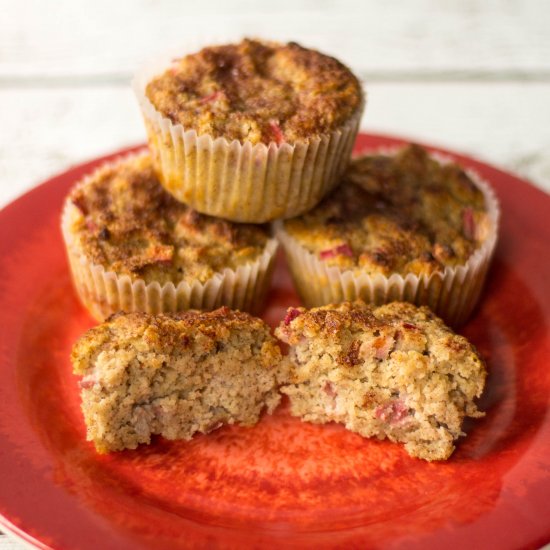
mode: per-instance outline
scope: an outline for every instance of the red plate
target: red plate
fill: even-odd
[[[502,204],[503,221],[500,242],[481,306],[463,332],[489,361],[490,377],[481,404],[488,416],[467,425],[468,434],[448,463],[430,463],[410,458],[399,445],[361,438],[336,425],[314,426],[290,417],[284,406],[253,428],[226,427],[186,443],[160,440],[134,451],[99,457],[86,441],[77,386],[68,357],[73,341],[94,322],[79,305],[72,290],[59,229],[60,208],[64,196],[75,181],[112,155],[73,169],[41,185],[0,212],[0,510],[2,527],[41,547],[92,549],[271,546],[448,548],[506,548],[535,547],[550,541],[550,322],[549,280],[550,197],[518,178],[468,158],[452,155],[493,183]],[[265,318],[274,325],[281,317],[286,306],[299,303],[281,260]],[[356,150],[401,143],[393,138],[361,135]]]

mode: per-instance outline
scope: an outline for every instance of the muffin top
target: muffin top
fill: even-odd
[[[394,302],[377,307],[358,301],[329,305],[307,310],[301,307],[288,309],[286,317],[275,331],[277,337],[292,346],[303,344],[307,339],[320,339],[326,342],[340,341],[348,344],[344,353],[334,358],[340,366],[348,368],[358,364],[368,358],[383,360],[398,357],[400,352],[414,351],[437,363],[444,369],[451,367],[456,375],[477,384],[480,379],[484,380],[486,372],[485,365],[474,346],[464,337],[456,334],[426,306],[418,307],[406,302]],[[357,336],[369,334],[370,338],[358,341]]]
[[[233,269],[258,259],[264,251],[269,238],[267,226],[237,224],[200,214],[176,200],[161,187],[155,174],[149,154],[141,154],[100,169],[82,184],[75,187],[66,200],[71,206],[65,232],[70,234],[70,247],[89,261],[121,275],[128,275],[133,279],[141,278],[147,283],[155,281],[161,283],[186,281],[191,283],[197,280],[202,283],[226,268]]]
[[[271,334],[269,326],[262,320],[246,313],[232,310],[225,306],[213,311],[205,312],[191,310],[179,313],[154,315],[141,312],[125,313],[117,313],[101,324],[87,331],[74,345],[71,356],[75,373],[84,374],[93,364],[98,354],[102,352],[132,346],[141,352],[152,351],[164,355],[179,355],[184,351],[194,350],[199,355],[220,350],[223,345],[229,342],[236,333],[243,337],[246,333],[253,334],[254,346],[261,350],[265,367],[272,367],[281,361],[281,352],[276,340]]]
[[[345,124],[360,107],[363,98],[359,82],[349,69],[335,59],[294,43],[282,44],[245,39],[239,43],[205,48],[198,52],[173,61],[170,68],[147,85],[145,93],[156,110],[176,124],[180,124],[187,130],[194,129],[199,134],[208,134],[214,138],[224,137],[228,140],[246,140],[254,143],[276,143],[306,141],[312,136],[329,132]]]
[[[486,239],[491,228],[483,194],[464,170],[455,163],[442,164],[430,157],[426,150],[416,145],[411,145],[390,156],[381,154],[356,158],[351,162],[340,186],[314,209],[302,216],[284,222],[285,230],[310,252],[329,265],[364,273],[388,276],[392,273],[426,275],[465,263],[471,255]]]

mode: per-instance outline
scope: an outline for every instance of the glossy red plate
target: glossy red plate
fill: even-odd
[[[399,445],[361,438],[336,425],[314,426],[290,417],[284,405],[253,428],[226,427],[188,443],[157,440],[150,447],[99,457],[85,438],[77,385],[68,357],[73,341],[94,322],[80,306],[72,290],[59,229],[60,209],[64,195],[75,181],[112,155],[73,169],[41,185],[0,212],[0,522],[3,528],[41,547],[91,549],[214,547],[280,547],[533,548],[550,541],[550,222],[550,197],[518,178],[465,157],[452,155],[493,183],[502,204],[502,228],[500,242],[481,305],[463,331],[488,361],[490,376],[481,404],[488,416],[465,426],[468,434],[448,463],[429,463],[409,457]],[[281,260],[265,316],[272,325],[280,321],[286,306],[299,303]],[[400,143],[392,138],[361,135],[356,150]]]

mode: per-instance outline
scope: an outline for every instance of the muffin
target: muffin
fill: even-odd
[[[245,39],[239,43],[207,47],[195,53],[163,63],[154,63],[140,71],[134,81],[134,88],[143,113],[156,170],[162,183],[176,198],[203,213],[239,222],[259,223],[297,215],[310,209],[335,185],[349,160],[364,104],[360,82],[347,68],[335,59],[293,43],[283,44]]]
[[[232,311],[224,307],[212,312],[191,311],[169,315],[151,315],[143,313],[118,314],[84,334],[75,344],[71,357],[76,375],[81,375],[82,407],[87,428],[87,437],[100,453],[136,448],[140,444],[149,444],[154,433],[171,440],[180,439],[189,440],[196,432],[207,433],[225,424],[254,425],[264,408],[270,413],[280,401],[278,386],[284,379],[284,363],[277,342],[264,322],[245,313]]]
[[[427,305],[447,322],[455,326],[465,322],[477,302],[496,242],[499,214],[498,204],[491,189],[473,173],[464,171],[457,163],[439,161],[417,145],[411,145],[391,154],[377,154],[359,157],[352,161],[337,189],[314,209],[300,217],[276,224],[276,232],[285,249],[292,274],[299,293],[305,304],[310,307],[360,298],[367,302],[379,305],[395,300],[404,300],[420,305]]]
[[[149,153],[125,158],[101,168],[78,184],[66,199],[62,219],[62,229],[75,286],[83,303],[97,320],[102,320],[117,311],[173,312],[191,308],[212,309],[225,305],[242,310],[259,310],[270,282],[277,245],[266,226],[237,224],[202,215],[176,200],[159,185]]]
[[[292,415],[314,423],[338,422],[364,437],[373,437],[403,443],[409,455],[427,460],[446,460],[454,450],[454,440],[463,435],[462,424],[465,417],[479,417],[484,415],[479,412],[473,400],[483,392],[486,375],[485,365],[475,349],[465,338],[455,334],[426,307],[417,307],[409,303],[396,302],[376,307],[357,301],[307,310],[303,308],[290,308],[285,319],[276,331],[276,335],[290,346],[290,384],[280,389],[290,397]]]

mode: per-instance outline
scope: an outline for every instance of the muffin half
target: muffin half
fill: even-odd
[[[294,43],[282,44],[244,39],[241,43],[208,47],[189,55],[163,63],[155,63],[140,70],[133,84],[143,113],[156,169],[163,184],[176,198],[201,212],[235,221],[258,223],[297,215],[310,209],[335,185],[349,160],[364,105],[362,90],[358,80],[347,68],[335,59]]]
[[[357,299],[378,305],[396,300],[404,300],[420,305],[427,305],[448,323],[457,326],[466,320],[477,302],[497,239],[499,208],[495,197],[488,185],[456,164],[437,160],[420,147],[412,145],[393,154],[378,154],[360,157],[352,161],[339,187],[313,210],[302,216],[276,224],[277,234],[285,249],[293,277],[302,300],[309,307]]]
[[[81,375],[82,403],[88,438],[100,453],[135,448],[142,443],[150,443],[152,434],[159,434],[168,439],[190,439],[195,432],[208,433],[225,424],[253,425],[258,421],[262,410],[272,411],[280,401],[278,386],[285,380],[286,366],[276,340],[264,322],[247,314],[221,308],[212,312],[191,311],[169,315],[150,315],[143,313],[119,314],[84,334],[74,346],[71,357],[76,375]]]
[[[475,349],[464,337],[455,334],[426,307],[419,308],[411,304],[395,302],[377,308],[357,301],[306,310],[302,308],[291,308],[275,334],[290,346],[290,384],[281,388],[290,398],[292,415],[314,423],[338,422],[364,437],[374,437],[404,443],[406,451],[412,456],[428,460],[445,460],[453,453],[455,440],[462,435],[462,424],[465,417],[483,417],[474,400],[482,394],[486,377],[485,365]]]
[[[101,320],[118,311],[142,311],[154,313],[179,311],[191,308],[214,309],[222,305],[242,310],[259,310],[271,279],[276,243],[266,226],[236,224],[202,215],[176,200],[162,188],[154,172],[150,155],[144,152],[104,166],[78,184],[67,197],[62,218],[62,229],[75,286],[83,303],[97,320]]]

